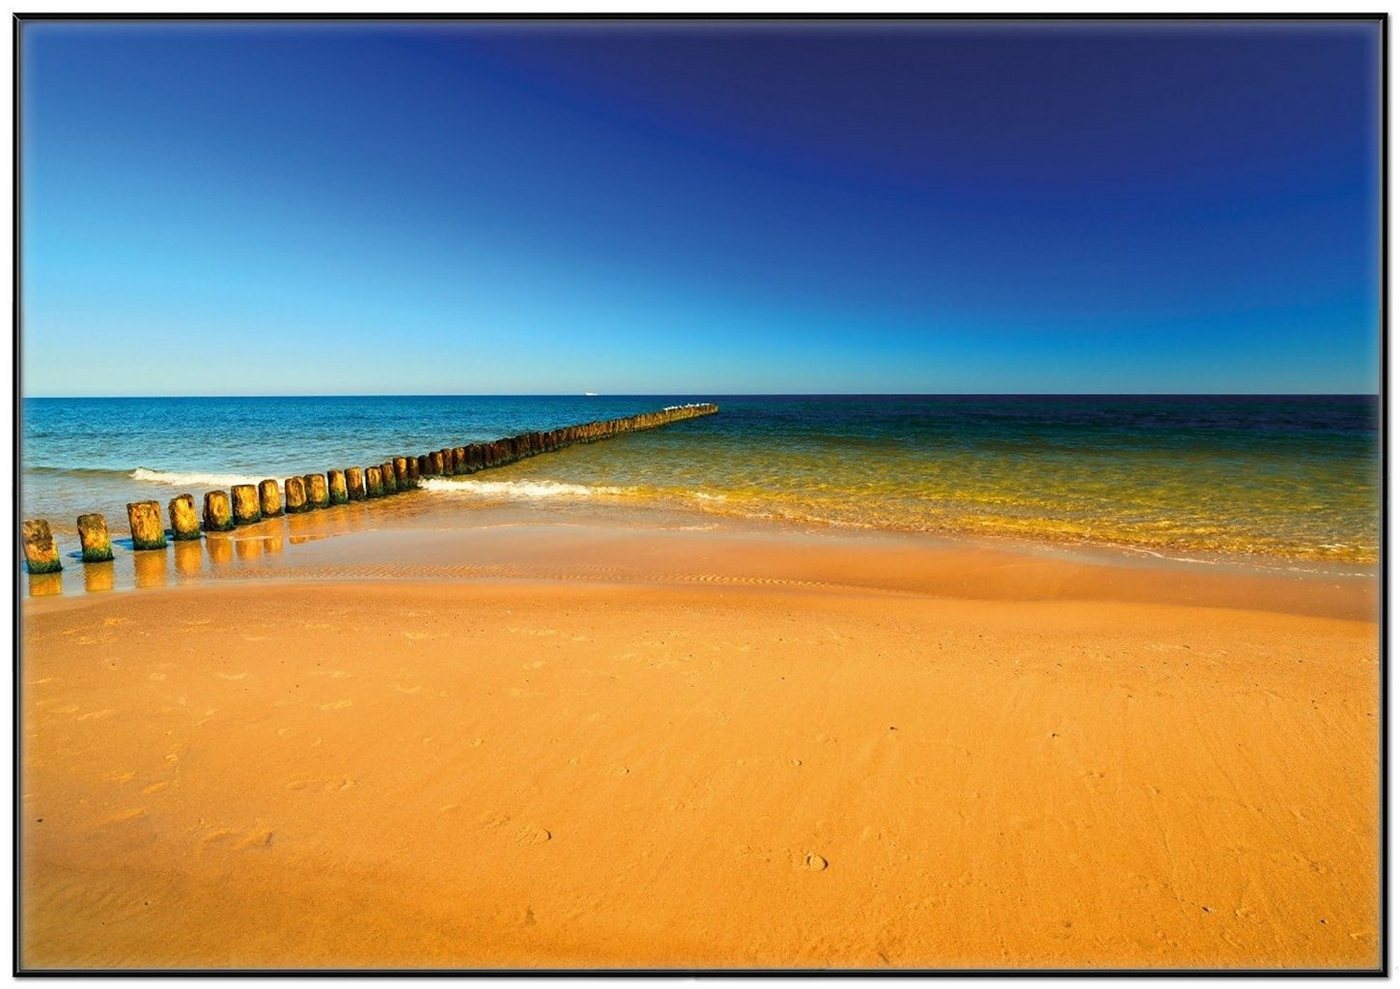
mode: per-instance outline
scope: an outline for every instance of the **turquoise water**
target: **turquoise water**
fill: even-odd
[[[125,503],[274,477],[380,462],[389,457],[694,401],[717,401],[721,414],[536,458],[476,476],[433,481],[423,496],[461,507],[505,501],[660,504],[717,514],[830,526],[1005,536],[1119,546],[1189,558],[1195,553],[1374,563],[1379,554],[1379,402],[1374,396],[1197,397],[750,396],[670,395],[638,397],[373,397],[144,399],[26,399],[22,405],[22,517],[46,517],[60,534],[73,532],[78,513],[103,510],[116,534],[125,532]]]

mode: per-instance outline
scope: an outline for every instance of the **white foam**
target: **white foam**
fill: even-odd
[[[459,481],[436,478],[423,478],[419,483],[423,489],[432,492],[467,497],[490,497],[534,500],[556,498],[589,498],[597,496],[620,495],[628,493],[629,489],[623,487],[582,485],[548,480],[526,481]]]
[[[128,475],[134,480],[180,487],[193,486],[203,486],[226,487],[238,484],[257,484],[259,479],[244,475],[215,473],[164,471],[153,470],[145,468],[137,468]]]

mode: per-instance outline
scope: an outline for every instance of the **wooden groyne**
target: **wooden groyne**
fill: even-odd
[[[255,485],[244,484],[205,493],[202,526],[191,494],[181,494],[169,502],[170,535],[173,542],[200,539],[202,534],[226,532],[286,514],[315,511],[361,500],[388,497],[417,489],[421,477],[465,475],[504,466],[533,456],[717,413],[717,404],[694,403],[611,420],[596,421],[544,431],[534,431],[492,441],[450,446],[415,455],[390,455],[382,463],[341,468],[286,478],[280,490],[276,479],[266,479]],[[32,575],[61,571],[58,546],[45,519],[24,520],[21,537],[25,566]],[[141,501],[126,506],[134,550],[165,550],[167,541],[158,501]],[[94,512],[78,517],[83,562],[96,564],[113,560],[105,519]]]

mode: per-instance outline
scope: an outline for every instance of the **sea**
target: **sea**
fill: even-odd
[[[116,536],[126,535],[126,502],[208,491],[240,483],[381,462],[386,458],[698,401],[718,402],[719,414],[537,457],[473,476],[429,480],[420,495],[462,512],[503,503],[538,505],[646,506],[697,515],[824,529],[862,529],[1099,546],[1179,560],[1371,565],[1379,560],[1381,503],[1380,413],[1378,396],[1233,396],[661,395],[657,396],[387,396],[159,398],[26,398],[22,401],[20,499],[22,518],[46,518],[61,540],[74,534],[79,513],[102,511]]]

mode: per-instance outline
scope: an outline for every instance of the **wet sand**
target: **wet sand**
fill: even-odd
[[[20,962],[27,967],[1271,967],[1376,967],[1379,958],[1379,664],[1375,581],[1256,576],[902,540],[569,525],[341,530],[325,518],[246,532],[183,573],[174,554],[143,590],[29,599],[23,606]],[[296,533],[333,537],[271,548]]]

